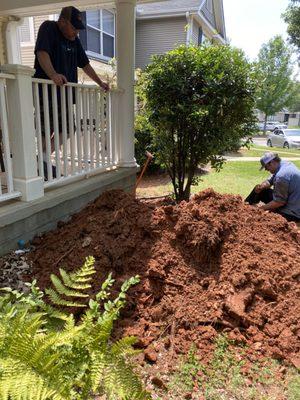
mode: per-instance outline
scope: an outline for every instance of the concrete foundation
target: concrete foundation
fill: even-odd
[[[22,239],[26,242],[32,239],[35,235],[55,229],[58,221],[66,221],[73,214],[79,211],[102,193],[107,190],[115,188],[119,188],[128,192],[133,191],[135,183],[137,168],[122,168],[117,170],[108,172],[64,186],[47,191],[43,198],[29,202],[13,201],[0,207],[0,255],[3,255],[17,248],[18,240]]]

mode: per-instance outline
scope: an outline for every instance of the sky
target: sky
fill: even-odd
[[[290,0],[223,0],[224,8],[226,31],[227,37],[232,45],[243,49],[247,56],[252,60],[256,58],[262,44],[267,42],[276,35],[282,35],[285,39],[287,38],[286,25],[280,15],[286,10]]]

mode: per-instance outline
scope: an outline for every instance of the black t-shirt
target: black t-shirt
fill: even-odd
[[[46,51],[49,55],[54,68],[56,72],[62,74],[66,77],[68,82],[78,82],[77,71],[77,67],[84,68],[89,62],[89,61],[78,37],[73,42],[65,38],[60,31],[56,22],[54,21],[45,21],[40,27],[37,38],[35,49],[35,62],[34,67],[36,71],[34,77],[45,79],[49,79],[49,78],[41,67],[37,58],[37,51]]]

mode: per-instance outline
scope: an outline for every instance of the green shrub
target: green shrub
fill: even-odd
[[[54,288],[46,291],[53,305],[47,304],[44,300],[44,293],[36,286],[36,282],[29,284],[30,292],[26,294],[7,288],[0,298],[0,400],[83,400],[94,399],[95,395],[106,395],[106,399],[150,399],[149,394],[145,391],[128,358],[137,353],[132,346],[136,340],[132,337],[126,337],[113,343],[111,337],[114,321],[120,316],[120,311],[125,305],[126,293],[130,287],[139,281],[137,276],[125,281],[119,294],[114,300],[109,300],[110,295],[109,291],[114,282],[110,274],[94,298],[89,298],[86,292],[90,287],[91,276],[95,273],[93,257],[89,257],[82,268],[70,274],[60,269],[61,278],[51,275]],[[65,311],[60,307],[86,307],[78,321],[69,310]]]
[[[226,151],[230,151],[240,139],[250,136],[256,131],[256,119],[253,113],[255,102],[256,81],[252,65],[247,60],[241,50],[219,45],[206,47],[181,46],[163,55],[153,57],[152,63],[147,66],[140,79],[138,92],[141,93],[140,98],[144,103],[140,107],[151,127],[151,136],[156,149],[157,162],[165,166],[171,178],[175,195],[177,201],[188,200],[190,195],[191,185],[196,183],[195,174],[199,165],[211,162],[218,170],[224,161],[219,155]]]

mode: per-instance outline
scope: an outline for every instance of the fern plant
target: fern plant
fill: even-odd
[[[60,268],[60,277],[52,275],[53,288],[46,290],[51,306],[44,301],[44,293],[36,286],[36,282],[29,284],[30,292],[26,294],[6,288],[0,298],[0,400],[83,400],[94,399],[94,395],[106,395],[107,400],[145,400],[151,398],[134,371],[130,358],[137,353],[133,346],[136,338],[126,337],[113,343],[111,337],[114,321],[119,317],[126,300],[126,294],[129,288],[139,282],[138,275],[124,282],[116,299],[110,300],[110,289],[114,282],[110,274],[95,297],[86,302],[92,277],[95,273],[93,257],[89,257],[81,268],[71,274]],[[79,320],[76,320],[73,314],[61,310],[61,306],[65,308],[69,306],[86,307]]]

